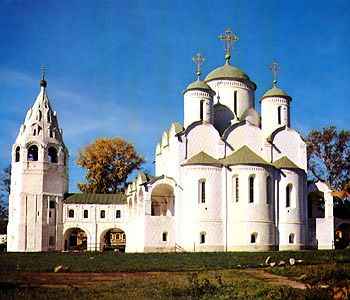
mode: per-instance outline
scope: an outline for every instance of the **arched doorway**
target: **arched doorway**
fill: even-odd
[[[114,251],[125,252],[126,239],[126,235],[124,231],[118,228],[113,228],[103,232],[101,236],[100,247],[101,251],[107,251],[112,250]]]
[[[335,240],[334,244],[336,249],[343,249],[347,247],[350,243],[350,224],[347,223],[343,223],[336,227],[335,232]]]
[[[159,184],[152,190],[151,199],[151,216],[174,216],[175,214],[175,199],[174,192],[172,186],[171,186],[167,184]]]
[[[64,244],[64,250],[69,251],[82,251],[87,250],[87,235],[84,230],[83,230],[79,228],[72,228],[67,230],[64,236],[65,243]]]

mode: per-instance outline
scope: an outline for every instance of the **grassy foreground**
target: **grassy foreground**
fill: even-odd
[[[316,264],[333,261],[339,263],[350,262],[350,250],[341,250],[335,251],[307,251],[285,252],[238,252],[196,253],[161,253],[139,254],[121,254],[93,252],[77,253],[0,253],[0,272],[53,272],[55,266],[62,265],[68,267],[70,272],[137,272],[160,271],[190,271],[213,270],[228,269],[244,267],[257,267],[264,263],[267,257],[271,255],[271,261],[278,261],[283,260],[287,262],[289,258],[302,259],[307,264]]]
[[[129,254],[97,253],[4,253],[0,255],[0,299],[124,299],[283,299],[287,300],[316,299],[333,299],[337,286],[342,289],[350,285],[350,250],[342,251],[263,252],[254,253],[248,252],[209,253]],[[244,269],[260,267],[269,255],[273,262],[283,260],[287,262],[291,257],[305,261],[302,265],[270,268],[263,268],[267,271],[292,278],[309,284],[309,288],[304,290],[296,289],[271,282],[251,275]],[[58,265],[63,265],[68,268],[68,273],[53,273],[54,267]],[[329,284],[327,288],[321,287],[320,283]],[[336,285],[340,280],[342,285]],[[347,290],[340,290],[346,294]]]

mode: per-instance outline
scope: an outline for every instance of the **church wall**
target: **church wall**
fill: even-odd
[[[305,248],[307,236],[306,232],[307,230],[307,216],[306,201],[305,188],[304,186],[306,181],[305,174],[302,174],[301,172],[283,169],[278,185],[279,199],[278,198],[279,206],[279,238],[280,250],[297,249]],[[290,196],[290,206],[287,208],[287,187],[288,185],[292,186]],[[294,242],[289,242],[289,235],[294,234]]]
[[[262,250],[270,250],[275,248],[276,243],[274,217],[274,204],[273,181],[273,174],[271,169],[263,167],[251,166],[232,166],[231,171],[227,171],[227,208],[228,217],[227,241],[229,250],[245,250],[249,251]],[[254,176],[254,196],[253,203],[250,203],[249,177]],[[266,178],[270,175],[272,184],[268,199],[267,192]],[[238,202],[236,198],[235,179],[237,176],[239,180]],[[250,242],[252,233],[257,235],[255,243]]]
[[[210,166],[185,166],[181,169],[182,175],[182,185],[183,189],[181,201],[185,204],[182,207],[178,221],[181,223],[181,229],[178,240],[181,247],[188,251],[217,251],[222,250],[223,240],[222,199],[221,168]],[[200,180],[205,180],[205,203],[201,203],[200,194]],[[201,233],[205,233],[205,243],[200,244],[200,237]]]
[[[144,250],[146,252],[171,252],[175,251],[176,244],[175,227],[175,217],[169,216],[146,216],[144,226],[145,241]],[[163,233],[166,233],[166,241],[163,241]]]
[[[219,134],[215,128],[210,124],[202,124],[195,127],[188,133],[187,138],[187,157],[185,158],[190,158],[195,155],[202,151],[215,158],[222,158],[224,155],[224,143],[220,138]]]
[[[250,89],[247,85],[241,82],[232,80],[213,80],[207,83],[216,93],[216,95],[219,99],[220,103],[228,107],[234,113],[234,94],[236,90],[237,96],[237,116],[239,119],[244,112],[249,108],[254,107],[254,91]]]
[[[184,95],[184,127],[187,128],[191,124],[196,121],[201,120],[200,115],[200,101],[204,101],[203,117],[203,121],[207,122],[212,123],[213,119],[213,114],[212,110],[213,104],[212,96],[208,93],[203,91],[197,90],[189,90]]]

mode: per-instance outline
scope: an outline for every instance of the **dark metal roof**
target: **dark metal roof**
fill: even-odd
[[[75,194],[67,194],[67,195],[64,200],[64,204],[126,204],[126,196],[124,193],[110,194],[95,194],[81,193],[77,193]]]

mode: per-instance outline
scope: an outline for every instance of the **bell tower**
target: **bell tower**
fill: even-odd
[[[21,126],[17,137],[12,149],[12,161],[11,190],[9,201],[9,214],[7,251],[20,252],[60,250],[62,238],[62,202],[64,194],[68,192],[68,151],[63,141],[62,130],[59,128],[57,114],[52,108],[47,93],[47,82],[45,78],[45,70],[42,70],[42,78],[40,82],[40,91],[33,105],[28,111],[24,122]]]

